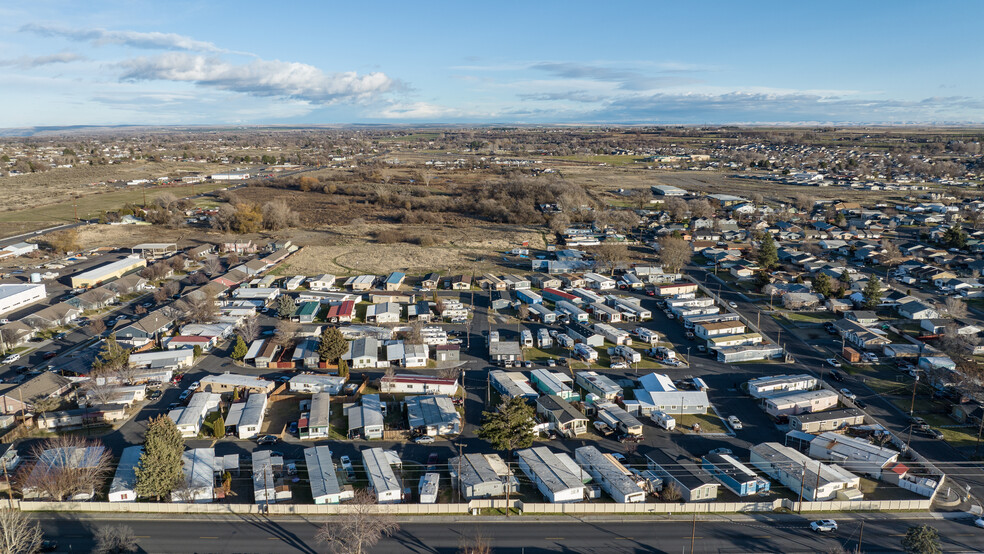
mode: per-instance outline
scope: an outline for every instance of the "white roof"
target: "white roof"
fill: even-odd
[[[331,455],[330,447],[323,445],[304,449],[304,455],[313,498],[317,499],[321,497],[342,493],[342,489],[338,481]]]
[[[212,384],[229,386],[257,388],[267,388],[273,383],[270,381],[246,375],[228,373],[224,373],[219,375],[210,375],[201,379],[200,382],[203,387],[207,384]]]
[[[115,475],[110,488],[110,494],[120,492],[134,491],[136,483],[136,475],[135,468],[139,462],[143,452],[143,446],[130,446],[123,450],[121,456]]]

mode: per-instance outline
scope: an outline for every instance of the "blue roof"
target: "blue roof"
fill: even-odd
[[[401,272],[393,272],[386,278],[386,283],[399,283],[405,278],[405,274]]]

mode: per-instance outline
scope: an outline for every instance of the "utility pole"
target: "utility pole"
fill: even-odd
[[[458,461],[457,465],[458,493],[458,497],[459,503],[463,495],[461,488],[462,483],[461,478],[462,451],[462,445],[460,436],[459,435],[458,444]]]
[[[696,520],[696,511],[694,511],[693,514],[692,532],[691,541],[690,553],[693,554],[694,552],[695,542]]]
[[[857,545],[855,550],[855,554],[861,554],[861,548],[863,537],[864,521],[863,519],[860,523],[859,536]]]

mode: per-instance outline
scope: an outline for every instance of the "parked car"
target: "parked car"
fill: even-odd
[[[42,540],[39,546],[39,550],[43,552],[52,552],[57,550],[58,546],[58,541],[50,539],[46,539]]]
[[[256,443],[259,445],[274,444],[278,442],[279,438],[275,435],[262,435],[256,439]]]
[[[626,458],[623,454],[619,453],[612,453],[611,456],[617,461],[621,463],[625,463],[626,462]]]
[[[832,532],[837,530],[837,524],[835,520],[831,520],[819,520],[811,522],[810,526],[813,531],[818,532]]]
[[[57,352],[51,351],[52,352],[47,352],[43,354],[42,358],[45,360],[48,360],[53,358],[57,356]]]
[[[865,409],[867,408],[867,404],[862,399],[858,398],[854,399],[854,403],[857,407],[861,409]]]
[[[833,367],[838,368],[842,367],[842,364],[834,358],[827,358],[825,361],[827,364]]]
[[[439,460],[439,456],[435,451],[429,454],[427,461],[427,471],[432,471],[436,469]]]
[[[707,349],[706,345],[702,344],[698,344],[697,346],[697,350],[700,352],[705,352],[708,350]]]
[[[296,421],[291,421],[288,427],[288,432],[292,435],[296,435],[298,432],[298,422]]]
[[[839,392],[845,397],[853,401],[857,399],[857,396],[848,389],[846,388],[842,388]]]
[[[910,418],[910,422],[913,427],[919,430],[928,431],[930,428],[929,424],[921,417],[916,416]]]
[[[156,391],[152,391],[148,396],[148,399],[152,400],[156,400],[160,398],[162,396],[162,392],[159,390],[154,390]]]
[[[431,444],[435,442],[435,438],[431,436],[427,435],[423,435],[414,439],[414,443],[419,444]]]
[[[733,453],[731,449],[727,448],[717,448],[709,451],[709,454],[727,454],[729,455]]]
[[[191,390],[183,390],[179,396],[179,401],[183,401],[189,398],[191,395],[193,391]]]
[[[974,525],[980,528],[984,528],[984,517],[979,517],[974,520]]]
[[[940,431],[936,429],[931,428],[927,433],[933,438],[937,440],[942,440],[945,438],[944,434]]]
[[[547,366],[550,367],[556,367],[557,363],[556,364],[556,360],[551,358],[547,360]]]
[[[695,336],[693,332],[691,331],[687,331],[685,334],[686,338],[690,340],[694,340],[695,338]]]
[[[738,308],[737,304],[733,301],[729,301],[728,304],[730,308],[736,309]]]
[[[844,379],[843,375],[839,372],[835,370],[831,370],[830,375],[831,379],[838,382],[842,382]]]
[[[10,364],[17,361],[21,358],[20,354],[11,354],[5,357],[0,363],[5,364]]]
[[[728,422],[734,430],[740,430],[743,428],[743,424],[737,416],[731,415],[728,418]]]
[[[352,480],[355,476],[355,471],[350,459],[348,455],[344,455],[340,457],[340,464],[346,472],[347,476]]]

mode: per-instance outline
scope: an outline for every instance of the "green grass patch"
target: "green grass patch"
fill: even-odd
[[[976,447],[978,442],[977,433],[978,429],[975,425],[968,427],[946,428],[938,428],[944,435],[944,440],[952,446],[958,448]]]
[[[690,434],[695,433],[692,430],[694,424],[699,423],[701,429],[699,434],[712,433],[724,433],[728,432],[723,421],[715,413],[701,414],[686,414],[682,415],[669,413],[676,419],[676,428],[682,432]]]
[[[796,322],[814,324],[822,324],[828,321],[832,321],[837,318],[829,312],[782,312],[786,319],[792,322]]]

